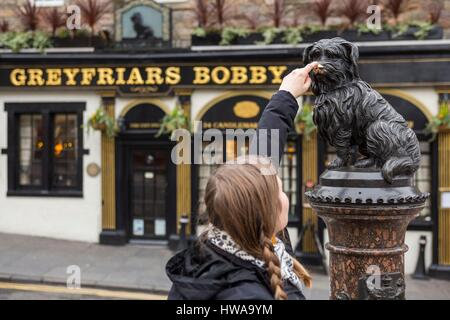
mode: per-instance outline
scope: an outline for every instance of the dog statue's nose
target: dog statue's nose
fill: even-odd
[[[313,69],[313,72],[316,74],[323,72],[324,66],[320,64],[316,65]]]

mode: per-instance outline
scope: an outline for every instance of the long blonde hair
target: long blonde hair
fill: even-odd
[[[237,244],[248,253],[265,262],[275,300],[282,300],[287,299],[287,295],[283,288],[283,282],[281,278],[280,262],[274,251],[272,239],[275,235],[278,218],[278,214],[281,210],[281,203],[279,199],[279,188],[275,169],[270,164],[266,158],[252,156],[250,157],[240,157],[221,166],[216,171],[208,180],[205,192],[205,198],[206,212],[210,223],[216,227],[228,233]],[[303,281],[307,287],[311,287],[311,277],[305,268],[294,258],[294,271]]]

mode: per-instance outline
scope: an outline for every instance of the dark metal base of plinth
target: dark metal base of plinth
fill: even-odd
[[[450,265],[444,265],[434,264],[430,266],[428,273],[429,276],[435,278],[446,280],[450,280]]]
[[[311,191],[306,192],[305,195],[310,203],[344,205],[395,205],[422,204],[429,198],[429,193],[423,193],[418,190],[414,183],[412,176],[396,176],[390,184],[385,181],[381,174],[380,170],[368,168],[362,169],[352,167],[325,171],[320,177],[320,183]]]
[[[330,283],[330,299],[377,299],[386,299],[391,300],[404,299],[405,290],[404,269],[404,254],[408,249],[404,242],[404,238],[408,223],[418,216],[430,194],[420,192],[415,184],[412,176],[396,176],[391,183],[385,181],[380,170],[371,168],[363,169],[350,167],[333,170],[327,170],[319,177],[319,184],[305,194],[314,211],[326,224],[330,242],[324,246],[330,253],[329,265]]]

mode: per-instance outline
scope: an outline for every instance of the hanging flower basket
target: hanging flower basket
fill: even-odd
[[[304,133],[305,129],[305,123],[303,122],[297,122],[295,125],[296,130],[298,134],[302,135]]]
[[[159,131],[154,136],[159,137],[162,135],[171,135],[175,130],[180,129],[186,129],[190,130],[190,127],[188,119],[183,110],[181,106],[177,105],[170,114],[165,115],[161,121]]]
[[[87,129],[89,134],[90,129],[103,132],[110,138],[114,137],[117,134],[118,130],[117,122],[115,121],[114,117],[109,116],[103,107],[99,107],[90,117],[87,122]]]
[[[311,104],[309,103],[304,103],[303,106],[302,110],[298,113],[295,119],[295,127],[298,134],[304,136],[308,139],[310,138],[310,134],[314,132],[316,129],[316,127],[313,121],[313,108]]]
[[[441,132],[446,132],[450,131],[450,115],[448,107],[444,101],[440,106],[440,110],[438,115],[437,116],[433,116],[431,120],[428,124],[426,128],[426,133],[430,134],[432,135],[431,140],[432,141],[436,138],[437,134]]]
[[[105,132],[107,127],[106,124],[102,123],[93,123],[92,125],[92,129],[98,131]]]

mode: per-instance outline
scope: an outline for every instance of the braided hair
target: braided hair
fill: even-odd
[[[260,161],[260,157],[250,157],[243,159],[241,157],[218,168],[214,174],[209,178],[205,191],[205,203],[208,222],[229,234],[238,245],[249,254],[265,262],[271,288],[275,299],[284,300],[288,298],[283,286],[283,280],[281,274],[280,262],[274,251],[274,244],[272,240],[276,231],[279,218],[279,214],[282,210],[279,194],[279,187],[276,172],[272,165],[267,165],[267,160]],[[311,277],[302,265],[294,259],[294,272],[309,288],[311,284]],[[271,171],[274,174],[266,174]]]

